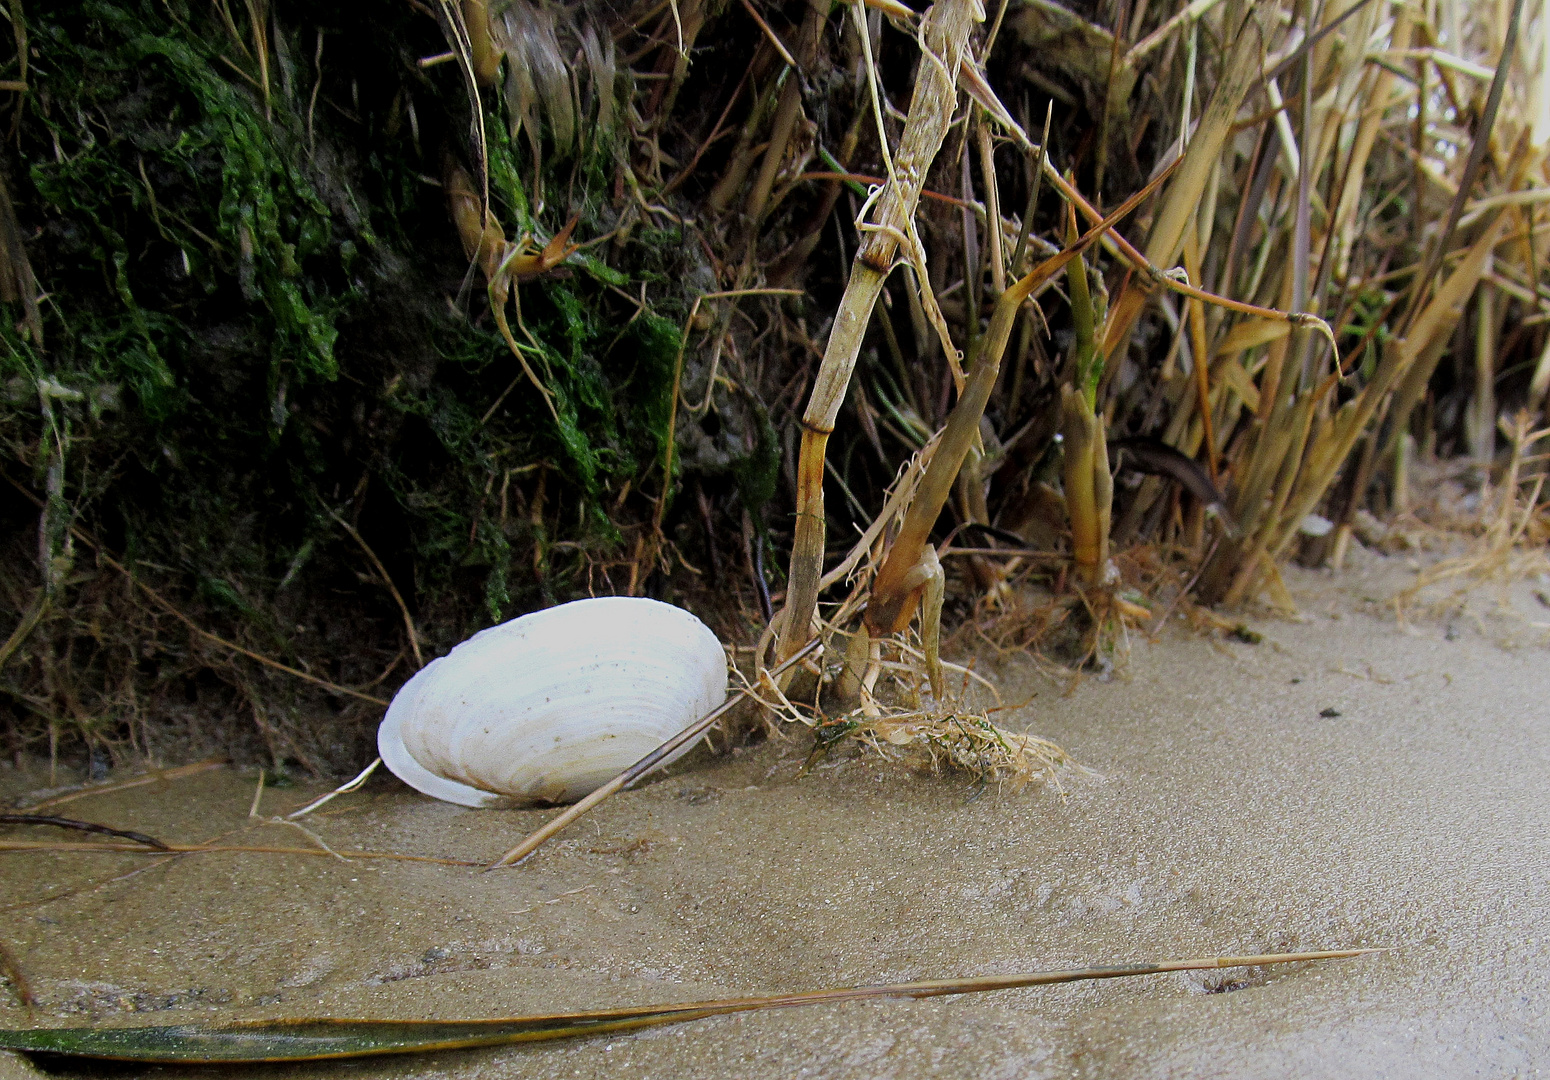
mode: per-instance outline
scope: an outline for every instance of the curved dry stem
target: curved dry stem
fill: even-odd
[[[873,585],[872,600],[867,609],[867,624],[873,633],[897,633],[907,626],[914,614],[924,583],[910,576],[922,560],[930,534],[952,490],[962,464],[978,432],[980,419],[999,375],[1000,364],[1023,301],[1067,267],[1137,207],[1167,177],[1166,171],[1065,249],[1040,264],[1003,293],[994,308],[988,330],[978,343],[978,352],[963,394],[951,413],[899,533]]]

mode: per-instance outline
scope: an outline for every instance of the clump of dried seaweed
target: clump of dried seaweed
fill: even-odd
[[[1062,770],[1081,769],[1062,748],[1047,740],[1000,726],[994,718],[1008,711],[994,685],[968,667],[943,662],[949,678],[938,698],[922,676],[925,657],[918,640],[895,642],[890,655],[869,664],[859,679],[844,661],[828,666],[810,662],[805,667],[805,695],[788,694],[764,673],[758,683],[745,682],[749,696],[758,701],[771,721],[810,728],[815,739],[808,766],[849,740],[884,758],[924,768],[934,774],[953,773],[1015,792],[1028,784],[1049,783],[1060,791]]]
[[[1062,748],[1051,742],[1025,732],[1014,732],[997,725],[990,717],[995,710],[978,711],[967,705],[955,703],[933,703],[924,707],[879,709],[876,716],[861,712],[833,718],[814,729],[820,750],[840,738],[851,737],[886,758],[923,761],[933,773],[955,770],[983,784],[990,784],[1016,792],[1030,783],[1048,783],[1061,791],[1061,770],[1078,766]]]

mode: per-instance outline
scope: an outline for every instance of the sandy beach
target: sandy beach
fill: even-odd
[[[1537,1077],[1550,1061],[1550,690],[1542,584],[1476,590],[1463,613],[1422,615],[1401,627],[1387,601],[1411,572],[1405,560],[1366,554],[1343,576],[1295,570],[1288,577],[1301,617],[1250,617],[1258,645],[1191,631],[1176,618],[1154,644],[1137,638],[1122,673],[1063,692],[1019,658],[988,665],[1009,702],[1036,695],[1006,723],[1054,739],[1093,773],[1065,773],[1064,789],[987,790],[851,750],[798,775],[809,741],[801,731],[719,759],[703,753],[608,803],[518,868],[490,874],[458,865],[247,853],[158,858],[124,854],[0,853],[0,926],[40,999],[32,1012],[0,995],[3,1026],[169,1023],[277,1016],[486,1016],[618,1006],[865,983],[1195,956],[1371,946],[1392,952],[1328,964],[1159,976],[940,1000],[894,1000],[725,1017],[615,1037],[328,1066],[208,1075],[440,1077]],[[224,767],[168,783],[76,799],[55,811],[176,841],[389,851],[470,860],[489,860],[554,811],[471,811],[430,801],[384,775],[293,827],[248,819],[257,772]],[[46,762],[0,768],[0,796],[15,804],[48,785]],[[264,794],[260,816],[282,814],[328,788],[322,781]],[[0,1054],[0,1077],[37,1075],[25,1059]],[[207,1075],[202,1070],[112,1069],[112,1075]],[[8,839],[78,839],[38,829],[7,829]],[[54,1060],[50,1072],[100,1075]]]

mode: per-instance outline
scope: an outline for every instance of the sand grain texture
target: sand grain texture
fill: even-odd
[[[838,756],[798,779],[807,741],[799,736],[691,767],[614,799],[520,867],[488,875],[460,867],[245,854],[197,855],[4,917],[5,933],[42,999],[32,1023],[161,1023],[279,1015],[477,1016],[615,1006],[882,981],[1229,953],[1392,945],[1390,954],[1316,966],[1154,977],[944,1000],[879,1002],[726,1017],[619,1037],[282,1071],[284,1076],[483,1077],[1534,1077],[1550,1059],[1550,668],[1530,589],[1513,590],[1514,613],[1420,621],[1407,633],[1374,598],[1392,594],[1396,562],[1376,559],[1341,580],[1299,571],[1290,578],[1305,621],[1251,620],[1263,644],[1215,643],[1173,627],[1156,645],[1137,644],[1124,678],[1088,682],[1067,697],[1014,661],[998,675],[1008,700],[1039,694],[1012,722],[1059,742],[1102,778],[1071,778],[1067,800],[1047,790],[1005,795],[922,776],[872,758]],[[330,846],[490,859],[550,813],[471,811],[426,800],[386,777],[307,820]],[[73,815],[185,842],[244,827],[254,778],[224,770],[69,804]],[[0,854],[0,905],[16,904],[151,865],[144,856]],[[264,824],[230,841],[306,846],[297,829]],[[268,792],[264,813],[294,808],[314,789]],[[38,787],[38,773],[0,771],[8,796]],[[21,1027],[30,1018],[7,998],[0,1023]],[[0,1078],[29,1073],[0,1054]]]

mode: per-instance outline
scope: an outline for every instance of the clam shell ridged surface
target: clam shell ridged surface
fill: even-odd
[[[675,606],[643,598],[612,597],[578,601],[534,613],[480,632],[419,672],[396,695],[378,732],[379,753],[390,769],[406,783],[435,798],[475,807],[537,801],[560,802],[582,798],[724,701],[727,683],[726,655],[714,634],[692,614]]]

